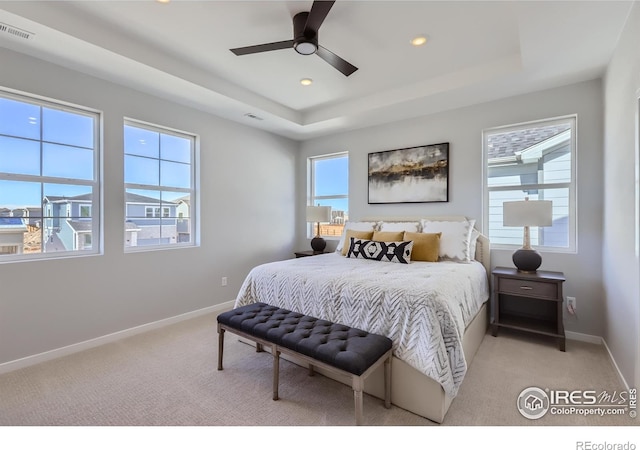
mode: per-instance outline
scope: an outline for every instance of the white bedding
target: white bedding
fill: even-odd
[[[350,258],[333,253],[263,264],[252,269],[245,280],[236,299],[235,308],[258,301],[387,336],[393,340],[393,355],[441,384],[448,395],[454,398],[467,370],[462,348],[462,338],[465,328],[489,296],[487,274],[484,267],[477,261],[468,264],[452,262],[414,262],[403,264]]]

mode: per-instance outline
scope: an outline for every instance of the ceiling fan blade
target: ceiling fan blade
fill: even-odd
[[[317,55],[328,63],[348,77],[358,69],[358,68],[336,55],[322,46],[318,46],[316,53]]]
[[[270,51],[291,48],[293,47],[293,40],[288,40],[286,41],[282,41],[264,44],[250,46],[238,48],[230,49],[236,56]]]
[[[320,27],[324,21],[327,15],[335,2],[335,0],[333,1],[316,0],[313,3],[310,11],[308,15],[307,21],[304,29],[305,35],[310,34],[314,36],[317,34]]]

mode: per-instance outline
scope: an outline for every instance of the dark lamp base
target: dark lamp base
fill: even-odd
[[[315,253],[316,252],[323,252],[326,247],[326,241],[322,238],[318,236],[315,236],[311,241],[311,246]]]
[[[527,250],[523,249],[519,249],[513,253],[512,259],[515,266],[520,272],[531,273],[535,273],[540,266],[542,262],[542,257],[536,250],[532,249]]]

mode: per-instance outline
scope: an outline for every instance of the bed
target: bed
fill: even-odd
[[[468,367],[485,334],[487,326],[487,301],[489,297],[489,240],[474,229],[475,221],[462,216],[440,216],[424,218],[375,218],[348,222],[336,252],[302,258],[263,264],[252,269],[244,281],[236,299],[235,308],[258,301],[391,337],[393,343],[392,382],[392,404],[441,424],[464,378]],[[434,260],[413,259],[407,264],[354,257],[358,244],[376,239],[353,236],[369,236],[368,226],[379,236],[412,236],[440,231],[439,253]],[[380,398],[384,397],[383,373],[379,371],[368,379],[365,391]],[[349,382],[326,374],[344,383]]]

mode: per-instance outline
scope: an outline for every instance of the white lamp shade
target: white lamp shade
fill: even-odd
[[[331,221],[331,206],[307,206],[306,212],[306,216],[307,222],[320,222],[322,223]]]
[[[552,226],[552,201],[546,201],[542,200],[536,201],[530,201],[527,200],[523,201],[503,202],[503,226]]]

